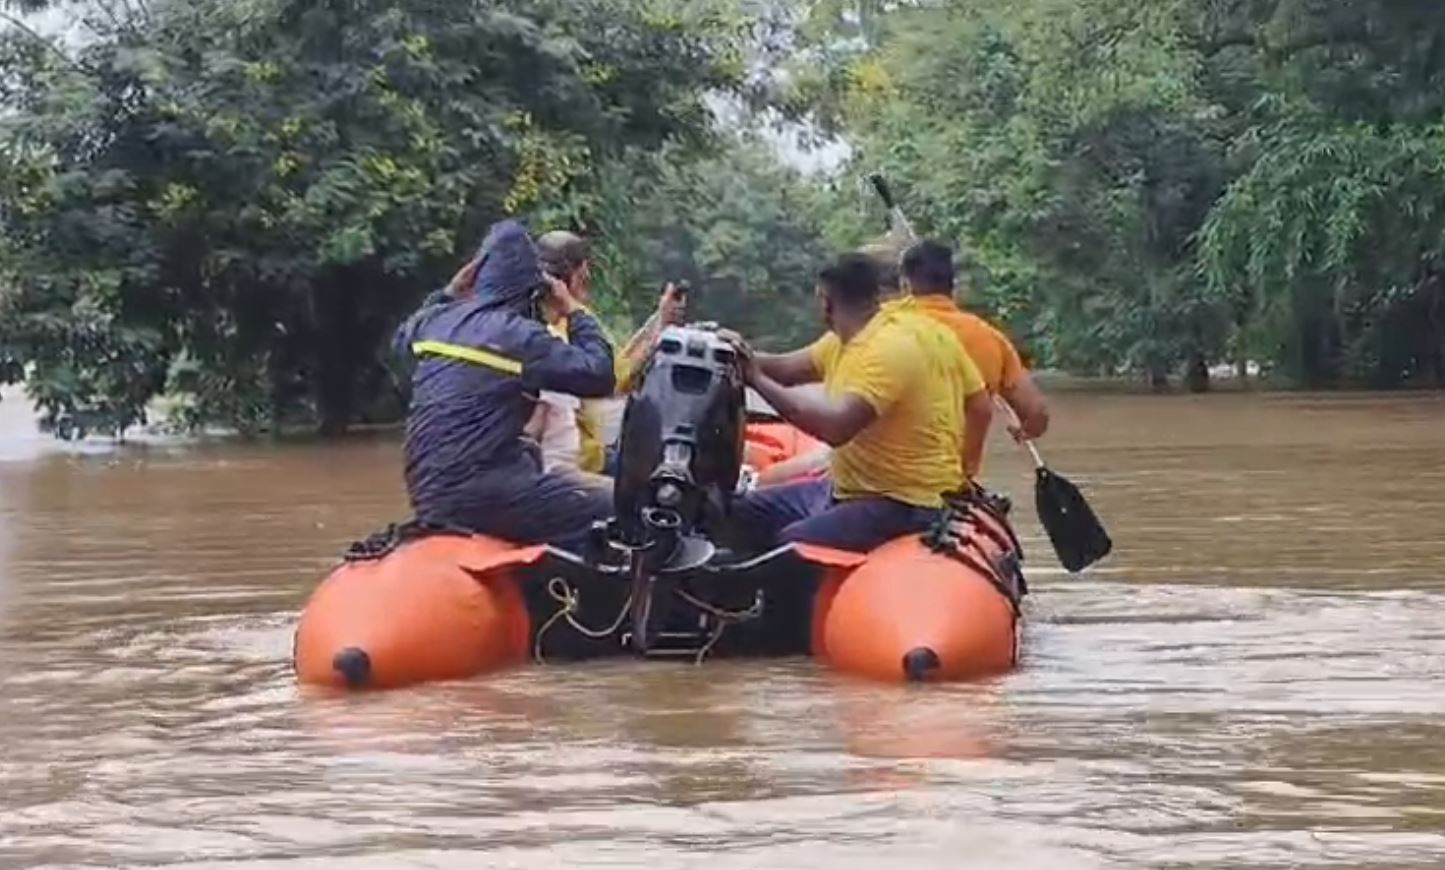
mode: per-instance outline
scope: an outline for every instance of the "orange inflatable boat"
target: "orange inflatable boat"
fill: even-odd
[[[751,423],[747,426],[745,438],[745,456],[749,465],[761,472],[792,458],[815,452],[825,446],[822,442],[783,422],[760,421]]]
[[[743,424],[741,392],[729,352],[706,332],[676,328],[666,331],[659,352],[624,418],[617,496],[618,519],[599,525],[586,553],[573,553],[542,546],[521,547],[459,530],[397,526],[358,544],[311,596],[295,633],[294,665],[301,683],[342,688],[387,688],[477,676],[534,661],[553,662],[623,655],[703,661],[712,657],[811,655],[840,672],[883,681],[957,681],[1008,671],[1017,662],[1020,602],[1026,593],[1019,545],[1006,520],[1007,506],[979,494],[953,503],[927,533],[899,538],[866,555],[793,544],[749,558],[725,557],[709,541],[710,505],[725,504],[738,475],[745,440],[765,446],[775,462],[814,448],[817,443],[777,422]],[[677,401],[678,383],[689,384],[695,401]]]

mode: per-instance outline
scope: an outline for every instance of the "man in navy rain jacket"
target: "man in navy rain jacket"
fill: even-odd
[[[572,298],[565,285],[542,274],[533,242],[519,223],[507,221],[494,225],[479,250],[471,293],[434,293],[396,333],[395,350],[416,357],[405,444],[407,489],[416,517],[424,522],[458,526],[517,542],[579,546],[593,522],[612,514],[611,491],[580,484],[575,476],[543,473],[537,446],[522,436],[543,389],[590,399],[610,396],[614,388],[613,353],[597,321]],[[568,343],[555,338],[533,314],[539,289],[567,319]]]

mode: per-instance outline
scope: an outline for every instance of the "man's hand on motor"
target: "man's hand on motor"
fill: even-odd
[[[745,382],[750,385],[755,383],[759,375],[759,371],[754,350],[740,334],[730,329],[718,329],[718,336],[732,346],[738,356],[738,363]]]

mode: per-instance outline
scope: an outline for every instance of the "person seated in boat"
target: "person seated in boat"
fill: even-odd
[[[458,527],[522,543],[579,544],[595,521],[608,517],[613,509],[609,492],[581,484],[574,475],[545,472],[535,444],[524,437],[525,426],[534,414],[538,394],[546,390],[586,398],[609,396],[615,387],[613,351],[596,319],[573,297],[566,284],[543,274],[532,239],[518,222],[504,221],[491,228],[475,260],[459,273],[447,290],[433,295],[397,330],[395,348],[415,359],[405,442],[407,491],[417,519],[426,523]],[[569,342],[548,333],[538,308],[545,306],[565,321]]]
[[[616,390],[613,395],[603,399],[583,399],[554,392],[544,392],[529,431],[542,447],[544,466],[547,470],[576,470],[596,484],[595,476],[603,474],[607,463],[608,447],[603,420],[617,409],[609,407],[632,388],[635,376],[652,350],[664,326],[683,322],[686,311],[686,296],[670,282],[663,290],[657,308],[630,340],[617,351],[615,359]],[[537,246],[542,267],[548,274],[564,282],[572,296],[587,310],[591,302],[591,258],[587,241],[571,231],[555,230],[539,236]],[[566,318],[549,309],[545,314],[551,332],[565,341],[568,337]]]
[[[733,514],[740,543],[751,549],[765,549],[783,542],[811,543],[863,553],[897,536],[926,529],[938,516],[945,494],[962,491],[967,481],[959,456],[972,426],[991,417],[991,405],[976,368],[950,333],[932,321],[915,315],[906,299],[885,308],[881,303],[877,265],[866,254],[847,254],[819,274],[818,287],[826,322],[840,340],[821,352],[773,356],[754,354],[740,338],[734,337],[744,362],[746,380],[785,420],[833,447],[828,478],[756,489],[733,502]],[[803,385],[822,383],[822,394]]]
[[[826,475],[830,464],[831,448],[824,446],[768,465],[763,458],[751,455],[755,449],[750,446],[744,460],[748,465],[762,468],[756,473],[755,486],[770,486],[806,478],[816,478]],[[890,238],[865,244],[858,249],[858,253],[868,256],[873,262],[878,273],[880,310],[889,310],[904,296],[899,265],[902,249]],[[797,352],[796,362],[806,365],[810,360],[815,347],[809,347]],[[815,343],[819,352],[824,352],[825,343],[836,337],[830,332]]]
[[[954,333],[978,368],[990,395],[1003,398],[1018,421],[1009,423],[1009,430],[1017,440],[1037,439],[1046,433],[1049,423],[1048,402],[1021,360],[1018,350],[1004,333],[982,318],[959,307],[954,300],[955,274],[954,251],[939,241],[923,240],[908,248],[902,256],[901,269],[907,291],[916,302],[920,312],[944,325]]]

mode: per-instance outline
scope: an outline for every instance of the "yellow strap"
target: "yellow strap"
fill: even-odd
[[[520,375],[523,369],[522,362],[493,352],[476,348],[429,340],[415,342],[412,346],[413,353],[419,356],[428,355],[443,357],[486,367],[511,375]]]

